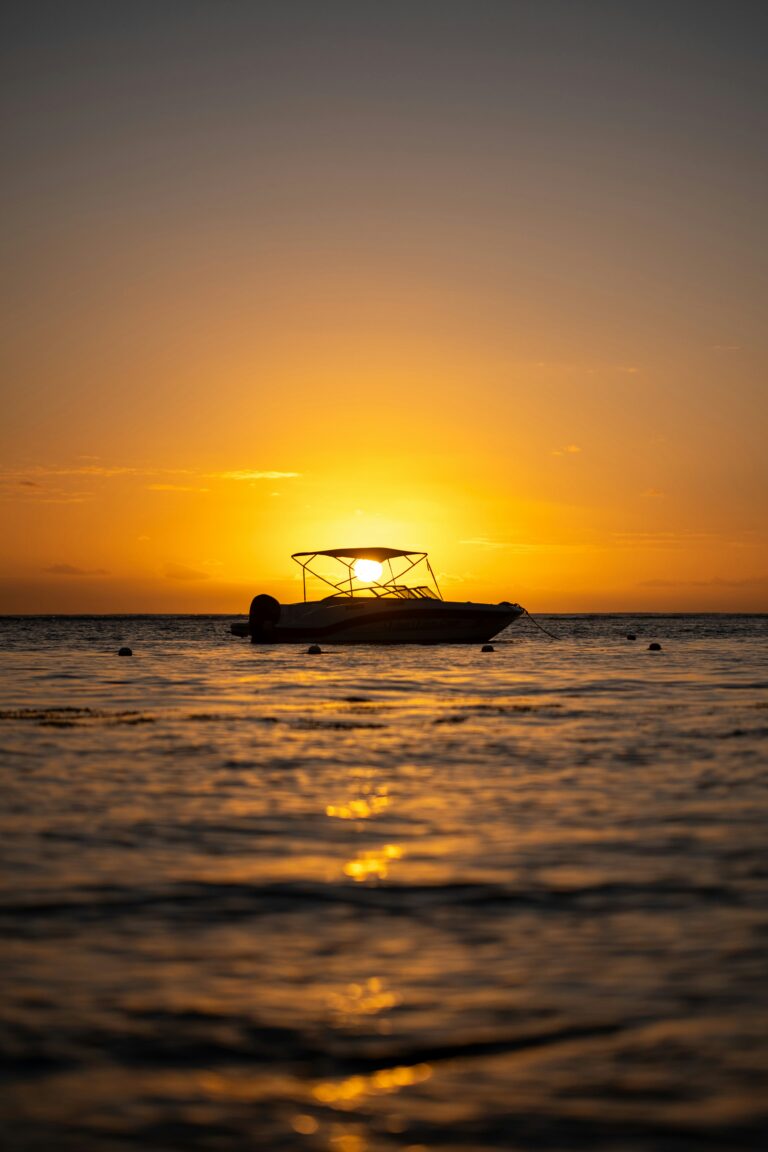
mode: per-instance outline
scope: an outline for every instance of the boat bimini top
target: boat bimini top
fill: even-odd
[[[307,602],[307,573],[334,590],[325,600],[362,596],[384,598],[443,600],[443,598],[426,552],[379,547],[354,547],[294,553],[291,558],[302,568],[304,602]],[[337,561],[343,573],[338,580],[334,578],[339,570],[338,566],[331,575],[325,575],[313,566],[320,556]],[[422,584],[403,583],[403,579],[423,564],[429,575],[429,582]]]

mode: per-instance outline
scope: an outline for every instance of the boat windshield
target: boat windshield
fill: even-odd
[[[443,599],[426,552],[418,552],[378,547],[328,550],[293,554],[292,559],[301,567],[304,597],[307,602],[308,579],[318,581],[333,590],[326,600],[376,598],[421,599]]]

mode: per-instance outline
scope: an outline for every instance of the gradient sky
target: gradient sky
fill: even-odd
[[[0,611],[244,611],[256,590],[299,599],[290,552],[365,543],[428,549],[448,598],[513,599],[537,610],[767,610],[766,491],[768,4],[752,2],[539,0],[408,1],[31,3],[6,9],[2,19],[2,366]]]

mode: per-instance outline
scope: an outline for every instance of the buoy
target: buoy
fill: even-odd
[[[482,646],[481,651],[484,653],[491,653],[495,651],[494,646],[490,644],[486,644]]]
[[[628,641],[635,641],[637,638],[636,634],[632,633],[628,633],[626,637]]]
[[[131,647],[121,647],[118,652],[118,656],[123,657],[127,657],[133,655]]]
[[[661,651],[661,644],[656,642],[649,643],[648,650],[651,651]]]
[[[266,594],[260,594],[253,598],[249,612],[249,630],[252,643],[258,643],[269,642],[272,638],[274,630],[280,618],[281,610],[279,602],[273,597]]]
[[[307,654],[321,654],[322,652],[320,646],[316,644],[312,644],[307,650]]]

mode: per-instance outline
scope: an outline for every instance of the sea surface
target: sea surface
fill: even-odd
[[[1,848],[0,1145],[15,1152],[226,1152],[243,1149],[339,1152],[444,1152],[764,1149],[768,1142],[768,618],[764,616],[542,616],[553,640],[524,618],[498,639],[492,654],[473,647],[330,647],[313,657],[301,646],[256,647],[228,635],[229,617],[153,617],[6,618],[0,621]]]

